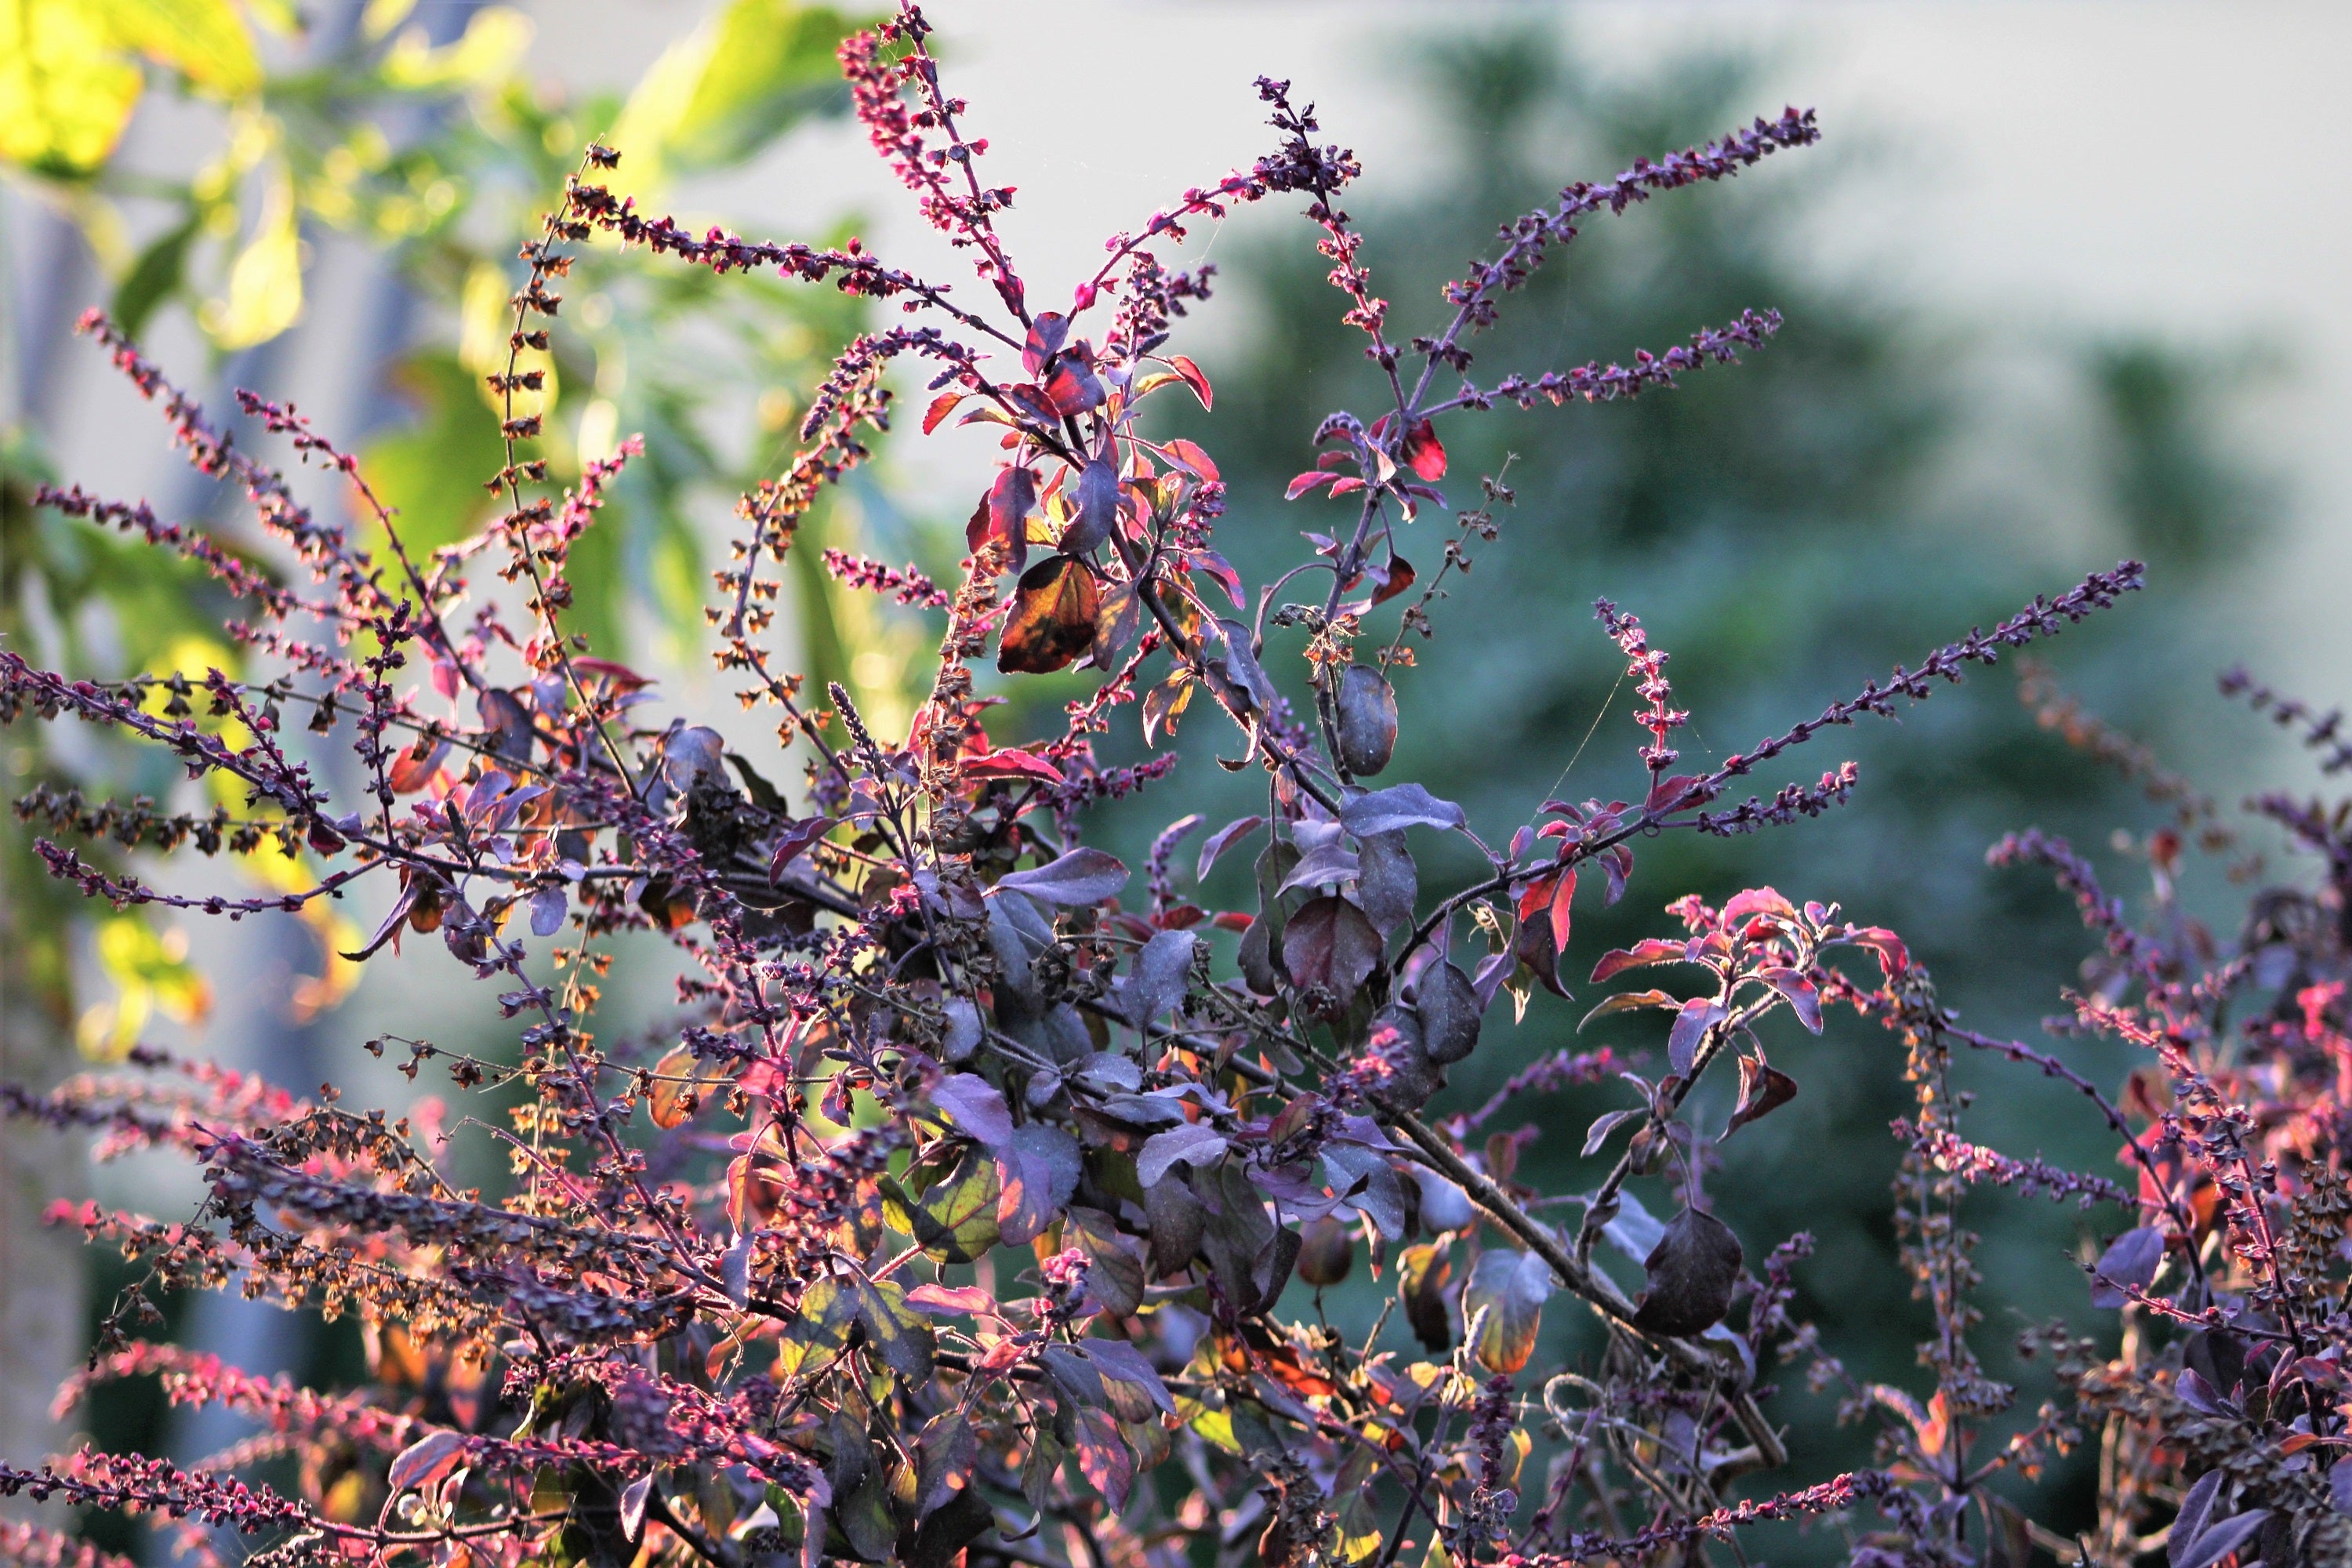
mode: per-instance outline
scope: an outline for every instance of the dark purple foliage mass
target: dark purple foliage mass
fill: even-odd
[[[1470,376],[1474,343],[1579,226],[1815,142],[1814,118],[1792,110],[1614,178],[1569,186],[1454,279],[1426,334],[1400,337],[1340,202],[1358,169],[1286,84],[1261,79],[1276,145],[1111,240],[1067,300],[1035,297],[995,226],[1014,194],[983,176],[913,6],[844,46],[856,113],[926,218],[974,266],[977,295],[836,248],[695,234],[596,183],[618,154],[594,146],[525,258],[505,399],[504,514],[479,535],[420,556],[375,507],[383,550],[299,504],[278,471],[229,440],[103,317],[86,326],[204,473],[234,481],[310,582],[288,584],[146,508],[58,490],[61,511],[181,552],[243,605],[228,631],[282,673],[95,683],[0,652],[0,719],[68,718],[170,752],[243,810],[178,814],[43,793],[20,802],[54,875],[115,907],[157,904],[234,918],[369,889],[382,923],[351,956],[436,940],[486,985],[517,1056],[498,1062],[390,1036],[371,1044],[470,1092],[517,1091],[509,1185],[454,1185],[444,1142],[394,1110],[355,1110],[150,1048],[47,1095],[6,1090],[10,1114],[91,1131],[105,1153],[169,1146],[197,1163],[210,1189],[185,1220],[88,1206],[60,1215],[142,1269],[62,1407],[106,1378],[154,1374],[174,1400],[238,1409],[263,1433],[199,1468],[84,1448],[0,1489],[175,1521],[189,1550],[215,1556],[240,1535],[264,1561],[1274,1567],[1746,1562],[1732,1543],[1753,1525],[1823,1526],[1858,1564],[2022,1564],[2038,1550],[2122,1563],[2344,1563],[2351,826],[2346,810],[2265,796],[2257,808],[2325,858],[2317,891],[2273,888],[2233,942],[2183,918],[2169,900],[2179,833],[2153,852],[2161,919],[2144,933],[2064,844],[2029,832],[2002,842],[1996,862],[2052,868],[2105,942],[2060,1032],[2099,1032],[2146,1050],[2114,1096],[2056,1055],[1959,1027],[1895,932],[1763,888],[1675,902],[1658,936],[1577,959],[1594,1015],[1660,1015],[1654,1058],[1606,1050],[1518,1064],[1487,1104],[1439,1115],[1450,1066],[1514,1047],[1510,1024],[1543,991],[1565,1002],[1579,888],[1613,904],[1636,881],[1636,848],[1664,831],[1732,834],[1818,815],[1857,786],[1851,763],[1739,799],[1769,763],[2105,609],[2141,582],[2130,561],[1959,639],[1710,768],[1677,771],[1678,710],[1664,652],[1633,613],[1599,604],[1643,734],[1631,798],[1526,802],[1526,818],[1486,835],[1458,805],[1386,772],[1438,587],[1495,537],[1505,483],[1449,474],[1444,424],[1498,405],[1591,403],[1659,391],[1764,345],[1781,323],[1769,310],[1662,352],[1485,384]],[[642,247],[717,272],[764,271],[894,301],[919,324],[859,337],[811,397],[796,459],[747,497],[709,617],[746,711],[764,710],[808,761],[797,791],[772,786],[733,749],[726,717],[667,712],[646,680],[566,629],[568,555],[638,446],[551,494],[520,365],[556,329],[558,289],[581,246]],[[1208,406],[1213,388],[1171,339],[1209,269],[1173,270],[1158,253],[1229,207],[1296,200],[1318,232],[1346,318],[1386,380],[1381,406],[1330,413],[1289,490],[1341,518],[1281,577],[1246,584],[1218,552],[1225,491],[1214,456],[1143,413],[1153,397]],[[1916,1101],[1896,1222],[1934,1334],[1924,1395],[1852,1378],[1790,1310],[1808,1237],[1742,1238],[1712,1210],[1704,1178],[1740,1157],[1728,1140],[1803,1093],[1759,1024],[1900,1037]],[[1001,432],[1003,458],[974,481],[961,578],[953,584],[835,550],[838,580],[946,618],[929,691],[904,736],[877,732],[838,685],[810,690],[772,655],[781,562],[824,488],[868,457],[894,361],[929,373],[925,432],[953,417]],[[2126,1324],[2119,1353],[2056,1327],[2028,1337],[2054,1369],[2040,1410],[1979,1366],[1970,1237],[1957,1206],[1972,1183],[2102,1206],[2116,1238],[2090,1266],[2091,1306]],[[368,1380],[341,1392],[264,1378],[134,1335],[164,1291],[235,1289],[362,1321]],[[2120,1182],[1969,1142],[1956,1052],[1988,1052],[2077,1089],[2126,1161]],[[1223,825],[1181,816],[1140,873],[1083,841],[1092,804],[1178,788],[1165,739],[1187,718],[1230,726],[1233,772],[1262,772],[1260,810]],[[1587,1154],[1619,1152],[1590,1191],[1538,1193],[1518,1181],[1512,1101],[1569,1084],[1614,1083],[1627,1095],[1583,1134]],[[249,898],[163,891],[132,879],[106,840],[162,850],[305,849],[323,869],[315,889]],[[1773,1369],[1788,1361],[1883,1433],[1874,1466],[1793,1479]],[[651,1039],[600,1033],[598,979],[636,932],[674,944],[686,975]],[[2095,1445],[2100,1515],[2077,1542],[2030,1522],[2004,1488]],[[991,737],[999,677],[1091,670],[1058,732]],[[270,433],[374,508],[359,467],[289,407],[240,395]],[[1324,1321],[1318,1293],[1360,1268],[1391,1304],[1360,1344]],[[1572,1308],[1598,1323],[1576,1365],[1537,1361],[1543,1315]],[[1183,889],[1232,856],[1255,866],[1254,890],[1232,910],[1205,909]],[[356,794],[341,795],[290,744],[289,727],[348,742]],[[2153,774],[2130,743],[2053,700],[2051,719],[2094,752]],[[90,1560],[45,1526],[8,1524],[0,1556]],[[1093,740],[1132,705],[1150,761],[1097,763]],[[1415,860],[1442,839],[1484,868],[1462,886],[1425,887]],[[2343,765],[2335,720],[2255,700]],[[2226,841],[2208,804],[2168,779],[2183,833]],[[1402,549],[1408,525],[1439,529],[1442,558],[1418,571]]]

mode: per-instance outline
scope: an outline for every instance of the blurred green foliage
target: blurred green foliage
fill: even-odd
[[[228,355],[269,342],[301,321],[311,245],[337,236],[368,248],[425,313],[413,343],[394,342],[387,391],[401,413],[361,443],[362,469],[419,553],[454,543],[478,529],[497,504],[481,484],[506,459],[485,374],[505,368],[509,294],[523,275],[516,252],[593,136],[621,149],[625,190],[658,205],[677,177],[741,165],[801,122],[846,107],[832,51],[854,23],[844,12],[792,0],[725,0],[652,62],[631,91],[570,97],[525,68],[533,24],[510,7],[471,8],[455,36],[436,40],[412,0],[370,0],[312,26],[286,5],[209,0],[8,0],[0,35],[33,41],[0,65],[0,174],[74,223],[106,283],[110,311],[135,335],[173,308],[188,310],[224,368]],[[650,638],[672,666],[696,662],[707,579],[695,518],[723,508],[788,457],[795,399],[864,320],[857,300],[755,279],[719,279],[603,248],[573,271],[569,308],[536,400],[547,434],[530,447],[559,488],[635,432],[647,442],[572,560],[573,626],[612,657]],[[156,552],[32,510],[31,489],[52,476],[32,431],[10,430],[0,448],[0,635],[76,673],[110,676],[236,664],[219,626],[231,606],[196,573]],[[8,823],[5,892],[28,935],[11,968],[61,1020],[74,1012],[65,941],[74,915]],[[12,787],[73,783],[94,794],[170,794],[172,773],[101,745],[70,767],[29,732],[12,738]],[[889,698],[896,669],[856,667],[832,622],[866,615],[818,570],[809,550],[799,602],[818,676]],[[192,100],[216,138],[184,177],[146,167],[127,131],[142,98],[161,91]],[[120,1047],[150,976],[109,965],[118,994],[89,1038]],[[810,521],[812,541],[856,525],[853,509],[831,507]],[[215,533],[268,560],[268,544],[224,514]],[[234,422],[225,386],[212,416]]]

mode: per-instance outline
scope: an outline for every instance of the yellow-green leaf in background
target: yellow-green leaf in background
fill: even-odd
[[[379,41],[408,19],[415,7],[416,0],[367,0],[362,14],[361,32],[363,37],[371,42]]]
[[[108,17],[89,0],[0,0],[0,157],[40,174],[61,177],[88,174],[100,164],[118,142],[142,89],[139,68],[117,55]]]
[[[495,502],[482,485],[506,460],[497,416],[483,405],[477,378],[452,356],[428,353],[413,356],[394,374],[396,389],[417,409],[415,421],[368,441],[361,454],[361,470],[378,497],[396,511],[401,538],[415,559],[467,536]]]
[[[89,7],[107,16],[116,47],[138,52],[181,73],[197,89],[222,99],[241,99],[259,90],[263,70],[248,27],[227,0],[95,0]]]
[[[411,26],[395,39],[381,65],[383,79],[392,87],[414,90],[485,88],[509,77],[520,62],[532,37],[532,23],[521,12],[506,6],[489,6],[475,14],[463,35],[453,43],[436,47],[431,45],[422,26]]]
[[[663,53],[635,89],[614,126],[612,142],[625,154],[624,174],[629,190],[649,193],[667,174],[740,161],[837,97],[842,89],[834,50],[855,24],[829,7],[804,5],[794,0],[730,0],[719,13]]]
[[[300,315],[303,296],[299,238],[290,180],[283,174],[270,184],[255,233],[232,263],[226,299],[209,303],[200,314],[204,324],[218,347],[234,351],[264,342],[288,330]]]
[[[212,996],[207,984],[187,961],[187,940],[182,930],[159,934],[141,914],[121,914],[103,921],[96,933],[96,951],[101,965],[118,989],[114,1001],[96,1004],[84,1013],[77,1028],[80,1045],[88,1055],[115,1060],[136,1043],[149,1018],[157,1011],[179,1023],[200,1021],[209,1011]]]
[[[304,36],[308,30],[308,20],[294,0],[244,0],[245,8],[263,29],[278,37],[293,38]]]

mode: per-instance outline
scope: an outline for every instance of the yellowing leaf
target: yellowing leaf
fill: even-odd
[[[82,0],[0,0],[0,158],[50,176],[87,174],[100,165],[117,145],[143,86],[139,68],[115,54],[112,32],[100,8]]]
[[[362,11],[361,30],[363,37],[372,42],[380,41],[409,18],[415,7],[416,0],[368,0]]]
[[[227,0],[101,0],[117,46],[141,53],[180,72],[192,85],[213,96],[227,99],[246,98],[261,89],[263,70],[247,26]]]
[[[289,179],[282,176],[271,183],[255,234],[232,263],[226,299],[210,302],[199,315],[216,345],[228,352],[257,345],[279,335],[298,321],[302,308],[300,243]]]
[[[97,928],[95,946],[100,965],[118,990],[114,1001],[94,1005],[78,1022],[79,1042],[86,1054],[106,1059],[118,1058],[133,1045],[151,1016],[158,1011],[176,1022],[194,1023],[208,1016],[212,999],[208,982],[188,963],[186,933],[177,929],[160,934],[143,916],[124,913],[106,920]]]
[[[730,0],[721,11],[665,51],[640,80],[615,123],[612,142],[624,153],[623,179],[629,191],[648,194],[667,173],[740,161],[839,95],[835,50],[850,26],[836,11],[787,0]]]
[[[381,68],[385,82],[394,88],[422,91],[491,86],[513,73],[530,40],[534,29],[529,18],[510,7],[492,6],[477,13],[458,40],[436,48],[421,26],[404,31],[385,55]]]

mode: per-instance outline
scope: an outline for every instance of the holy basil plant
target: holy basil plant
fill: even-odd
[[[0,1476],[0,1490],[150,1515],[209,1557],[241,1542],[272,1563],[1695,1563],[1780,1520],[1840,1531],[1853,1561],[2020,1564],[2052,1534],[1993,1484],[2030,1478],[2101,1423],[2116,1480],[2083,1552],[2123,1563],[2170,1519],[2173,1563],[2341,1561],[2345,812],[2274,804],[2338,879],[2315,895],[2278,893],[2239,951],[2178,922],[2143,937],[2061,846],[2023,837],[2002,852],[2056,864],[2103,933],[2110,964],[2074,1014],[2149,1048],[2153,1062],[2112,1100],[2058,1057],[1961,1030],[1895,932],[1752,888],[1669,905],[1659,934],[1577,955],[1576,901],[1615,902],[1636,877],[1636,850],[1663,833],[1729,835],[1789,825],[1848,801],[1853,766],[1745,790],[1820,731],[1918,700],[2139,584],[2137,563],[2083,580],[1711,766],[1678,768],[1685,714],[1639,617],[1604,600],[1643,738],[1623,798],[1528,801],[1517,823],[1475,822],[1393,767],[1412,640],[1436,631],[1439,589],[1493,536],[1508,489],[1449,472],[1446,431],[1499,405],[1604,405],[1762,347],[1780,325],[1768,310],[1659,353],[1482,383],[1470,374],[1508,296],[1585,225],[1818,139],[1814,116],[1790,110],[1507,222],[1423,328],[1394,328],[1341,202],[1356,160],[1318,140],[1312,107],[1262,78],[1275,147],[1118,233],[1050,299],[1013,260],[976,138],[911,5],[842,46],[855,114],[978,287],[952,289],[856,244],[698,233],[614,193],[593,145],[525,253],[530,273],[510,303],[498,516],[482,532],[428,550],[405,541],[365,470],[290,407],[241,393],[267,436],[344,479],[382,549],[303,503],[104,318],[84,321],[202,471],[240,487],[280,545],[249,560],[140,505],[60,489],[44,504],[207,568],[243,605],[229,633],[272,676],[92,682],[0,648],[0,718],[72,719],[172,753],[193,784],[235,804],[138,807],[37,793],[47,868],[94,900],[236,919],[357,900],[373,915],[353,963],[408,962],[481,984],[503,1049],[368,1041],[506,1113],[352,1109],[142,1046],[128,1068],[40,1094],[7,1091],[12,1115],[99,1134],[103,1152],[179,1151],[207,1194],[193,1215],[59,1215],[138,1265],[69,1406],[103,1379],[159,1375],[173,1399],[238,1409],[267,1430],[199,1464],[93,1448]],[[660,460],[635,439],[559,491],[528,411],[573,260],[601,246],[814,285],[902,308],[904,323],[857,337],[808,396],[797,457],[747,496],[709,613],[725,694],[776,725],[805,776],[764,777],[738,711],[683,712],[570,625],[570,561],[628,465]],[[1728,1142],[1803,1095],[1761,1026],[1776,1014],[1821,1035],[1834,1008],[1902,1032],[1920,1106],[1898,1190],[1897,1225],[1937,1326],[1932,1390],[1854,1383],[1795,1313],[1793,1273],[1811,1243],[1744,1237],[1714,1209],[1704,1183],[1757,1139]],[[1157,433],[1154,410],[1214,395],[1173,332],[1211,295],[1167,258],[1190,226],[1252,202],[1296,203],[1385,388],[1378,407],[1332,411],[1292,485],[1310,548],[1265,584],[1244,582],[1216,542],[1226,491],[1213,450]],[[924,430],[978,423],[997,437],[952,584],[835,550],[829,572],[940,622],[939,653],[904,732],[782,665],[782,564],[809,510],[919,383]],[[2065,1339],[2061,1398],[2012,1420],[2015,1394],[1978,1365],[1969,1237],[1953,1220],[1968,1182],[1991,1180],[2123,1206],[2093,1278],[2134,1324],[2123,1360]],[[137,1334],[165,1292],[226,1289],[358,1318],[368,1373],[351,1387],[300,1388]],[[2137,1189],[1964,1142],[1948,1064],[1958,1041],[2083,1090],[2133,1161]],[[1221,727],[1221,766],[1264,778],[1263,805],[1214,825],[1179,814],[1138,869],[1087,839],[1090,806],[1182,787],[1167,745],[1181,719]],[[1789,1482],[1788,1410],[1769,1379],[1784,1357],[1883,1426],[1876,1467]],[[1547,1194],[1520,1177],[1534,1127],[1486,1129],[1541,1091],[1601,1084],[1622,1097],[1585,1132],[1586,1191]],[[1524,1057],[1512,1026],[1566,966],[1592,1014],[1656,1025],[1654,1049]],[[299,885],[264,898],[139,879],[123,848],[299,858]],[[667,943],[681,962],[674,1002],[649,1030],[599,1021],[600,982],[623,944]],[[1482,1107],[1448,1100],[1448,1075],[1484,1053],[1508,1084]],[[1352,1339],[1329,1325],[1324,1294],[1365,1289],[1388,1304]],[[458,1184],[478,1140],[509,1159],[495,1191]],[[76,1549],[45,1523],[0,1538],[44,1562]],[[2235,991],[2288,998],[2226,1030]]]

